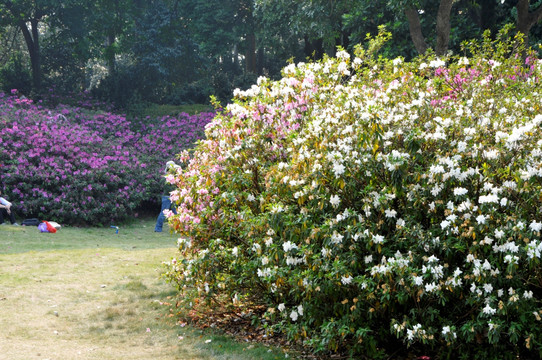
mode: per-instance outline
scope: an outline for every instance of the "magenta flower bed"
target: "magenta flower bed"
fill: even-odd
[[[161,175],[165,162],[172,159],[183,150],[192,147],[197,140],[203,136],[205,126],[213,117],[214,113],[203,113],[196,116],[185,114],[153,120],[149,118],[131,122],[125,116],[102,112],[94,112],[78,107],[59,106],[54,109],[47,109],[28,100],[0,94],[0,185],[7,196],[17,207],[19,215],[23,217],[34,216],[74,224],[108,223],[112,221],[120,221],[135,214],[144,205],[156,204],[163,191],[164,180]]]

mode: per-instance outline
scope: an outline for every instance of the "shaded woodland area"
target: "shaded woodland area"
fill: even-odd
[[[244,88],[253,84],[258,76],[279,77],[280,71],[288,62],[322,58],[325,54],[334,55],[337,45],[351,51],[354,45],[364,41],[368,34],[376,35],[379,25],[385,25],[392,37],[385,47],[383,55],[392,58],[399,56],[409,59],[428,50],[443,55],[450,51],[460,53],[462,42],[480,37],[487,29],[494,34],[506,24],[513,24],[516,29],[526,34],[525,40],[535,46],[542,37],[542,1],[516,0],[297,0],[231,0],[217,1],[195,0],[1,0],[0,5],[0,81],[4,91],[15,89],[27,96],[37,97],[48,92],[57,94],[90,91],[96,96],[123,109],[142,103],[171,104],[177,105],[208,102],[211,94],[223,101],[229,101],[234,88]]]

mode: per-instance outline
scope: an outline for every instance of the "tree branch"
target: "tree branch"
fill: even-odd
[[[419,54],[424,54],[427,50],[427,45],[421,29],[421,25],[418,12],[416,8],[410,7],[405,8],[405,14],[408,20],[410,33],[411,37],[416,49]]]
[[[531,13],[529,11],[529,0],[519,0],[516,5],[517,15],[517,30],[524,35],[524,39],[527,46],[528,44],[529,32],[533,25],[542,20],[542,5],[538,9]]]
[[[32,52],[34,48],[33,43],[33,39],[29,29],[28,28],[25,21],[21,19],[18,23],[18,25],[22,32],[26,42],[29,52]]]
[[[542,5],[538,9],[531,13],[529,11],[529,0],[519,0],[516,6],[517,11],[518,15],[518,22],[524,22],[523,27],[530,29],[533,25],[542,20]]]
[[[531,20],[533,21],[533,25],[541,21],[542,19],[542,6],[539,7],[539,8],[532,13],[531,14]]]

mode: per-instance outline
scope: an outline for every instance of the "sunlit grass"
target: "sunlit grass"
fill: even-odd
[[[4,331],[0,343],[1,357],[12,360],[35,358],[64,359],[171,359],[274,359],[285,358],[281,350],[236,341],[213,330],[201,330],[187,325],[181,327],[175,315],[176,289],[161,278],[162,262],[176,256],[175,237],[167,232],[153,233],[154,220],[150,219],[120,227],[119,234],[109,228],[63,228],[55,234],[40,234],[36,228],[0,226],[0,322]]]
[[[14,253],[30,251],[42,251],[68,249],[96,249],[104,247],[130,250],[170,247],[175,245],[177,238],[170,234],[166,225],[162,233],[154,233],[155,219],[150,218],[119,226],[118,235],[115,229],[108,226],[100,227],[80,228],[65,226],[55,233],[40,233],[37,227],[16,226],[6,225],[0,226],[0,254]]]

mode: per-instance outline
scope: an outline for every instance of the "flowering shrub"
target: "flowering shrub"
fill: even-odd
[[[172,155],[192,146],[195,141],[202,136],[204,126],[215,115],[210,113],[191,116],[185,114],[153,120],[148,119],[128,121],[125,116],[102,112],[93,112],[83,108],[60,105],[53,109],[48,109],[27,99],[3,95],[0,99],[0,181],[9,199],[16,204],[20,215],[52,219],[66,223],[104,223],[126,219],[144,204],[157,203],[164,187],[163,170],[165,162],[172,159]]]
[[[191,158],[185,153],[186,166],[168,179],[179,187],[172,197],[176,201],[178,214],[168,220],[179,234],[180,257],[167,263],[166,276],[179,287],[188,307],[198,303],[199,298],[232,306],[248,306],[270,333],[280,332],[319,351],[343,351],[374,358],[411,354],[471,359],[507,358],[542,353],[542,275],[540,266],[542,218],[542,130],[541,86],[542,60],[514,54],[509,44],[488,40],[470,46],[471,57],[438,59],[430,55],[407,62],[374,57],[382,39],[377,37],[366,50],[358,46],[353,58],[343,51],[320,62],[287,65],[279,82],[261,78],[249,90],[236,92],[236,99],[206,127],[206,139],[200,142]]]

